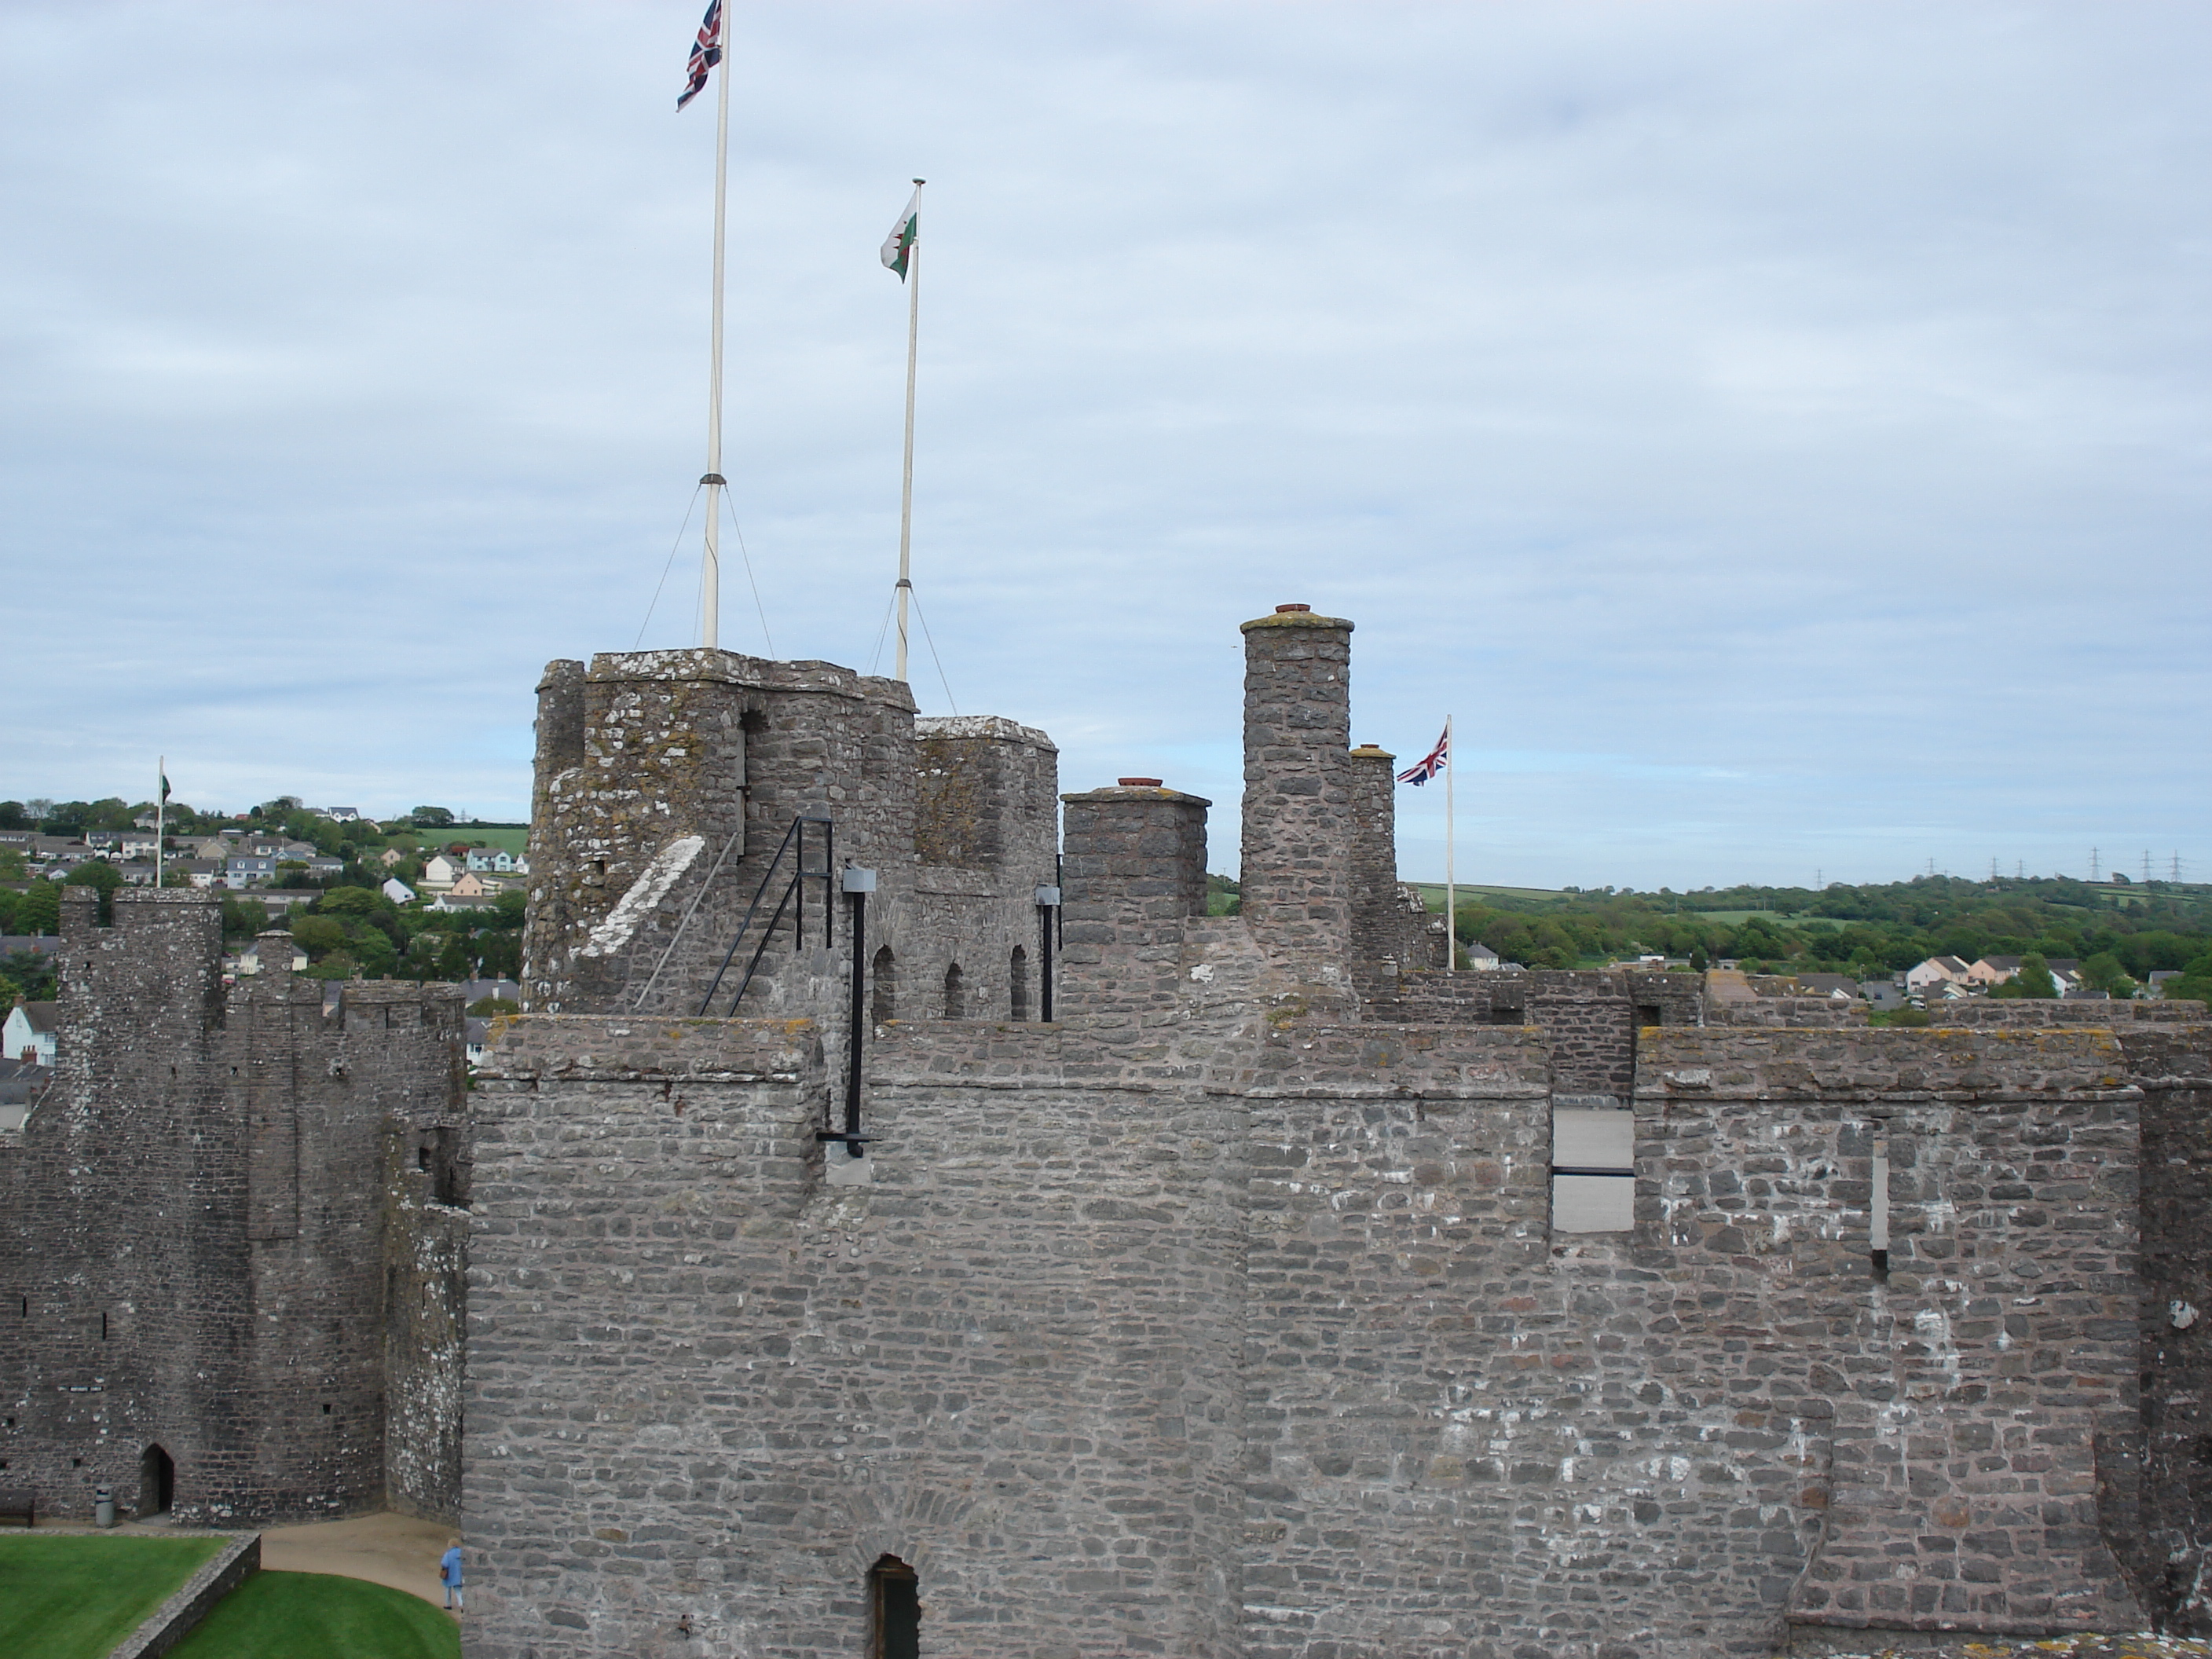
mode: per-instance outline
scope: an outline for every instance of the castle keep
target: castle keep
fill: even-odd
[[[1206,801],[1144,779],[1067,796],[1054,837],[1051,743],[1007,720],[919,721],[898,684],[711,651],[623,653],[551,666],[542,686],[526,1012],[497,1029],[474,1103],[465,1510],[484,1563],[468,1634],[471,1659],[889,1654],[1237,1659],[1686,1659],[1893,1632],[2057,1632],[2203,1622],[2207,1101],[2212,1036],[2197,1005],[1981,1005],[1971,1026],[1875,1031],[1822,1006],[1728,1000],[1684,975],[1439,972],[1439,936],[1395,881],[1389,755],[1349,744],[1350,623],[1289,607],[1248,624],[1242,915],[1203,915]]]
[[[0,1485],[37,1489],[43,1513],[88,1522],[98,1488],[111,1490],[120,1514],[218,1525],[343,1515],[385,1504],[443,1518],[458,1514],[467,1165],[459,993],[386,981],[331,987],[290,974],[291,939],[264,934],[258,974],[226,988],[221,973],[221,896],[196,890],[119,889],[103,925],[93,889],[66,888],[62,903],[59,1042],[52,1089],[0,1146]]]
[[[1351,623],[1286,606],[1247,624],[1242,914],[1205,916],[1208,801],[1146,777],[1060,796],[1048,737],[1003,719],[920,720],[899,683],[705,649],[555,662],[542,682],[524,1013],[497,1023],[471,1092],[452,988],[295,979],[284,936],[264,938],[257,975],[225,986],[215,894],[65,889],[55,1081],[0,1145],[0,1480],[80,1521],[105,1486],[125,1512],[235,1523],[395,1507],[461,1520],[481,1557],[465,1638],[471,1659],[818,1659],[865,1653],[991,1659],[1707,1659],[1936,1634],[2207,1630],[2212,1025],[2197,1003],[1968,1003],[1942,1030],[1869,1030],[1862,1012],[1710,974],[1442,971],[1442,928],[1396,881],[1391,756],[1350,741]]]

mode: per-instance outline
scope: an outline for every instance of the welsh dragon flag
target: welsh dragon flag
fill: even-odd
[[[911,252],[917,240],[920,187],[918,184],[901,216],[883,244],[880,252],[882,264],[905,282],[908,275]]]

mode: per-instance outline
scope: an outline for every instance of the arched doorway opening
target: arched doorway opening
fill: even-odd
[[[896,1017],[896,969],[894,953],[890,946],[884,945],[874,954],[871,971],[871,1013],[873,1024],[882,1025],[890,1024]]]
[[[967,1018],[966,996],[963,970],[957,963],[948,967],[944,978],[944,1018],[949,1021]]]
[[[174,1464],[169,1455],[158,1444],[149,1444],[141,1455],[141,1491],[137,1516],[142,1519],[167,1513],[172,1508],[174,1493]]]
[[[872,1659],[920,1659],[918,1578],[914,1567],[895,1556],[887,1554],[880,1558],[869,1572]]]

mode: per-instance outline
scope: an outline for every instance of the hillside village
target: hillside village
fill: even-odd
[[[40,1018],[56,994],[52,970],[64,888],[91,887],[107,907],[118,890],[209,890],[222,895],[223,977],[229,983],[259,971],[257,937],[274,927],[291,933],[295,971],[333,985],[350,978],[504,986],[496,999],[512,1004],[529,868],[525,826],[458,822],[444,809],[421,807],[407,817],[379,823],[347,806],[310,808],[287,796],[230,818],[172,803],[159,827],[152,804],[0,802],[0,1006],[10,1021],[0,1071],[0,1113],[22,1086],[16,1070],[51,1062],[52,1030]],[[495,994],[471,990],[471,1005]]]

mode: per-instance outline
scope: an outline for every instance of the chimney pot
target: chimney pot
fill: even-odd
[[[1121,777],[1117,780],[1117,786],[1124,787],[1163,787],[1163,779],[1157,777]]]
[[[1310,612],[1312,608],[1309,604],[1279,604],[1275,608],[1276,613],[1303,613]]]

